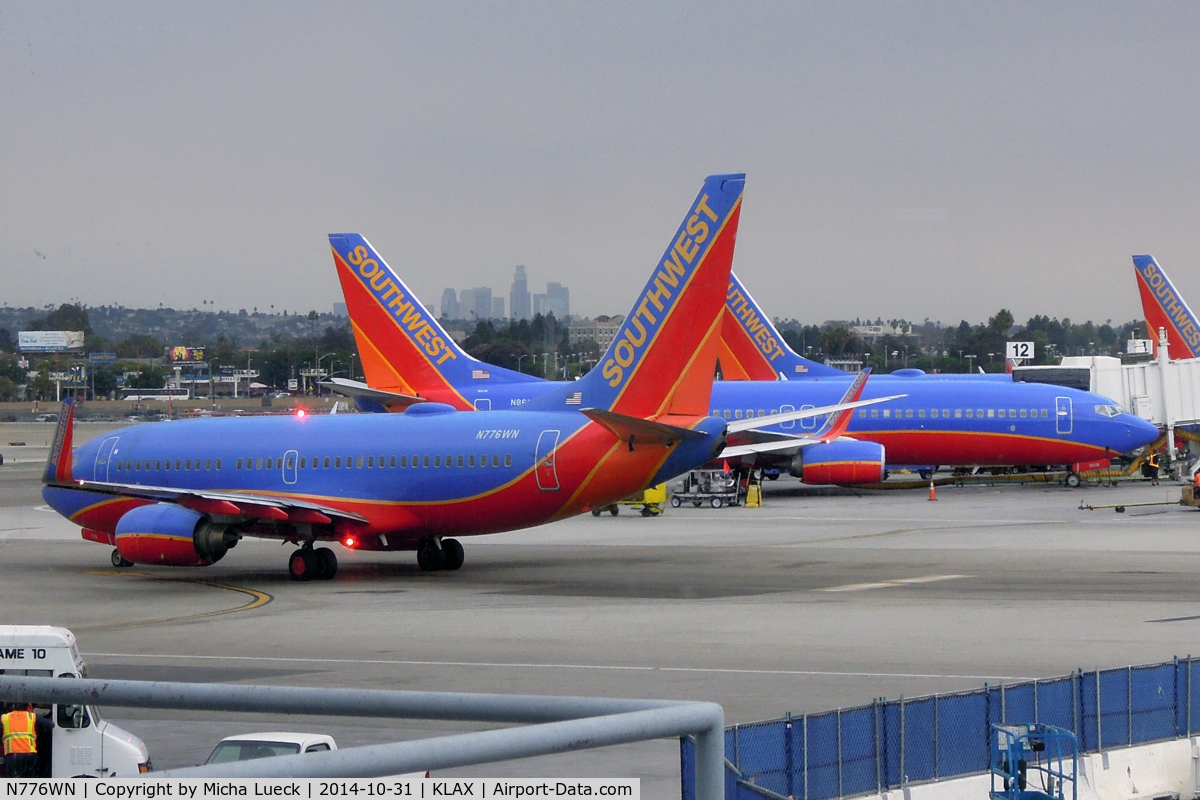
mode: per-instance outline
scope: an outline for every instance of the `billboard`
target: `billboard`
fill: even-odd
[[[18,347],[21,352],[57,352],[71,350],[81,350],[84,346],[84,331],[23,331],[18,333]]]
[[[165,348],[164,356],[168,362],[175,363],[189,362],[194,363],[201,363],[205,362],[205,350],[202,346],[198,348],[179,346]]]

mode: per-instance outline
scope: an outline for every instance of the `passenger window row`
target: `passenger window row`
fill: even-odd
[[[208,471],[221,469],[221,459],[198,459],[152,460],[119,460],[114,463],[116,472],[167,471],[197,471],[204,470]]]
[[[966,409],[928,409],[916,409],[916,419],[934,418],[953,419],[990,419],[994,418],[1005,419],[1047,419],[1051,416],[1047,408],[996,409],[992,408]],[[864,409],[858,411],[858,418],[885,419],[914,419],[914,409]]]
[[[443,464],[443,455],[420,455],[404,456],[335,456],[299,457],[299,469],[357,469],[410,468],[429,467],[441,468]],[[513,466],[513,455],[485,454],[465,456],[445,455],[444,460],[445,467],[488,467]],[[235,469],[260,470],[285,468],[285,458],[261,457],[237,458]],[[295,457],[286,457],[286,469],[296,469]]]

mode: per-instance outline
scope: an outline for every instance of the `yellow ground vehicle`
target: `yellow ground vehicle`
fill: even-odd
[[[624,506],[640,507],[641,516],[648,517],[658,515],[664,511],[667,500],[666,484],[664,483],[646,489],[605,508],[593,509],[592,515],[598,517],[606,510],[615,517],[619,512],[619,506]]]

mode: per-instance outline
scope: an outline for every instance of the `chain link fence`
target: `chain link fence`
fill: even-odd
[[[911,784],[988,771],[989,765],[989,732],[993,723],[1047,723],[1075,732],[1081,753],[1189,736],[1200,729],[1200,697],[1193,707],[1193,684],[1200,691],[1200,663],[1190,657],[1157,664],[1076,673],[1056,678],[899,700],[879,699],[869,705],[731,726],[725,733],[727,800],[827,800],[882,792]],[[686,739],[681,740],[682,800],[694,800],[692,744]]]

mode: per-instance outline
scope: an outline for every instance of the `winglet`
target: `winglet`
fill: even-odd
[[[1168,354],[1171,359],[1187,359],[1200,357],[1200,322],[1158,264],[1152,255],[1134,255],[1133,260],[1145,317],[1148,328],[1148,338],[1153,341],[1154,352],[1157,353],[1159,328],[1165,328],[1168,338]]]
[[[819,441],[833,441],[844,435],[853,417],[854,409],[847,409],[828,418],[824,426],[812,437]],[[846,392],[839,404],[856,402],[860,399],[871,371],[869,367],[860,372]]]
[[[44,483],[63,484],[73,482],[72,463],[73,420],[75,408],[74,398],[68,397],[63,403],[43,478]]]
[[[845,377],[844,371],[804,358],[793,351],[735,274],[731,274],[726,300],[721,332],[720,359],[723,378],[727,380],[746,380],[769,381],[811,377]]]

